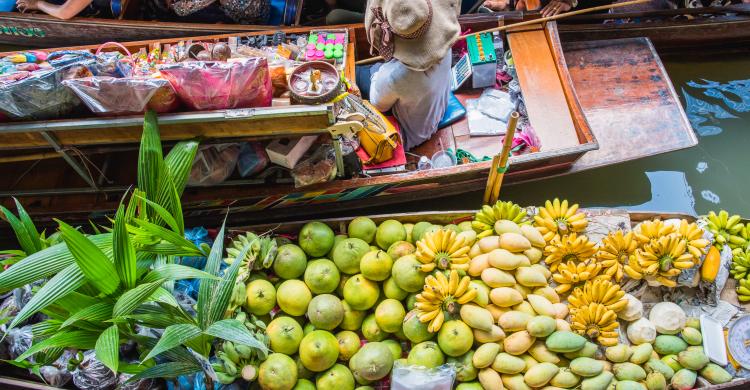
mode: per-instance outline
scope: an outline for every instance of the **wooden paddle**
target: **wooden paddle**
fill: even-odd
[[[501,152],[493,157],[492,164],[489,174],[484,196],[484,204],[493,205],[498,199],[504,175],[508,168],[508,161],[511,151],[512,143],[518,120],[520,116],[518,112],[514,111],[511,115],[508,123]]]
[[[572,16],[593,12],[600,11],[634,5],[649,2],[652,0],[632,0],[625,2],[599,6],[563,13],[547,17],[540,18],[502,26],[461,36],[459,39],[466,39],[472,36],[484,33],[497,32],[513,28],[536,24],[560,19]],[[364,65],[384,60],[382,56],[376,56],[371,58],[366,59],[355,62],[355,65]]]

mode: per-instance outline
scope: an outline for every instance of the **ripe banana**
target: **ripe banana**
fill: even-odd
[[[568,298],[569,308],[572,313],[583,307],[585,307],[592,303],[598,303],[603,305],[608,309],[614,312],[618,312],[624,309],[627,305],[627,300],[623,298],[625,293],[618,284],[607,280],[597,279],[586,281],[582,287],[576,287]]]
[[[576,285],[587,281],[597,276],[601,271],[601,265],[593,259],[591,259],[578,263],[571,261],[559,264],[556,270],[552,275],[553,280],[557,283],[555,290],[558,294],[563,294],[568,292]]]
[[[575,232],[583,232],[586,228],[588,224],[585,214],[578,212],[578,204],[569,205],[567,200],[560,201],[557,197],[552,201],[546,201],[544,206],[539,208],[538,214],[534,218],[534,224],[542,234],[545,240],[549,243],[556,237],[563,236]]]
[[[624,266],[634,255],[638,246],[638,242],[633,232],[624,233],[620,230],[608,234],[603,240],[595,256],[597,260],[602,267],[603,273],[619,282],[622,278],[624,273]]]
[[[495,222],[498,220],[509,220],[519,224],[526,224],[530,223],[527,219],[527,211],[523,208],[512,202],[508,201],[507,202],[497,201],[494,206],[485,205],[476,213],[472,226],[474,230],[478,233],[478,238],[493,234]]]
[[[603,346],[612,346],[618,344],[618,334],[617,330],[619,326],[617,319],[616,313],[600,303],[590,303],[579,308],[571,314],[571,329],[576,332]]]
[[[445,312],[455,315],[460,310],[459,306],[470,302],[476,298],[477,294],[477,290],[469,287],[471,279],[469,276],[460,277],[458,271],[454,269],[449,271],[449,277],[440,271],[426,277],[423,289],[416,297],[415,309],[417,310],[419,320],[425,323],[429,322],[428,330],[433,333],[439,331],[445,319]]]
[[[563,261],[567,261],[584,262],[592,258],[596,254],[595,244],[589,241],[587,237],[582,234],[572,233],[568,235],[554,237],[552,241],[546,246],[544,252],[545,258],[545,262],[553,273],[556,270],[559,263]]]
[[[433,232],[426,233],[422,239],[417,242],[415,256],[423,265],[421,270],[424,272],[430,272],[437,267],[442,270],[451,269],[468,269],[470,247],[465,237],[457,235],[454,230],[444,229],[439,229]]]

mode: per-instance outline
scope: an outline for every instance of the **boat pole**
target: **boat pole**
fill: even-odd
[[[544,23],[565,18],[571,16],[623,7],[649,2],[652,0],[632,0],[625,2],[593,7],[567,12],[551,16],[535,19],[525,21],[497,27],[465,35],[459,37],[459,39],[466,39],[472,36],[485,33],[498,32],[513,28],[531,25],[539,23]],[[355,62],[355,65],[364,65],[384,60],[382,56],[376,56],[371,58],[361,60]]]
[[[508,123],[501,152],[493,157],[492,164],[488,177],[487,185],[485,189],[484,204],[494,204],[498,200],[503,178],[509,166],[508,160],[510,156],[514,136],[520,114],[516,111],[511,113]]]

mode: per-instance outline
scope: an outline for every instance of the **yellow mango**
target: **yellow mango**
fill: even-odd
[[[541,273],[536,269],[532,268],[533,266],[527,267],[520,267],[516,269],[515,279],[520,284],[527,287],[542,287],[547,286],[547,278]]]
[[[481,307],[469,304],[461,305],[460,312],[461,320],[472,328],[487,331],[491,331],[494,324],[494,321],[491,313],[487,310]]]
[[[530,368],[538,364],[539,362],[530,355],[527,353],[524,354],[519,357],[524,360],[525,364],[525,368],[523,372],[527,372]]]
[[[469,255],[470,258],[474,258],[482,254],[483,253],[478,243],[474,243],[471,247],[468,255]]]
[[[504,352],[501,352],[497,354],[495,359],[492,364],[492,369],[500,373],[505,374],[515,374],[523,372],[526,368],[526,364],[524,360],[520,357],[514,356]]]
[[[494,322],[497,323],[501,315],[509,311],[510,311],[510,309],[497,306],[493,304],[488,304],[485,308],[490,311],[493,317]]]
[[[543,296],[553,303],[560,303],[560,298],[555,289],[549,286],[544,286],[546,287],[541,287],[534,289],[533,293],[537,295]]]
[[[520,355],[526,352],[533,344],[537,339],[533,337],[525,330],[514,333],[507,337],[503,340],[504,351],[512,355]]]
[[[559,371],[559,367],[552,363],[542,362],[530,368],[524,375],[524,379],[525,383],[532,387],[540,387],[546,385]]]
[[[508,390],[531,390],[531,388],[525,383],[523,375],[519,374],[512,375],[504,374],[501,377],[504,388]],[[499,389],[503,388],[499,387],[492,390]]]
[[[540,264],[532,264],[530,267],[534,270],[542,274],[545,278],[547,281],[550,277],[551,279],[552,274],[550,270],[544,265]]]
[[[554,305],[546,298],[542,296],[533,294],[526,295],[526,300],[530,303],[536,313],[543,315],[549,316],[554,318],[556,315],[556,311]]]
[[[503,307],[508,307],[516,305],[523,301],[523,297],[519,292],[512,288],[508,287],[498,287],[500,288],[495,288],[490,291],[490,299],[492,303],[498,306]]]
[[[504,332],[498,325],[493,325],[491,331],[485,331],[477,329],[473,329],[474,340],[478,343],[490,343],[502,341],[506,337]]]
[[[486,343],[479,346],[474,353],[472,357],[472,362],[475,368],[484,368],[488,367],[492,365],[496,357],[501,351],[502,347],[496,343]]]
[[[555,313],[555,318],[561,319],[565,319],[568,315],[569,314],[569,310],[568,305],[567,305],[563,303],[553,303],[553,306],[555,310],[556,314]]]
[[[502,389],[502,383],[501,379],[500,374],[490,368],[485,368],[480,370],[478,374],[478,379],[480,383],[484,389]]]
[[[494,250],[500,248],[500,236],[488,236],[480,239],[477,243],[482,253],[489,253]]]
[[[560,362],[560,358],[554,353],[548,350],[545,345],[543,341],[537,340],[527,352],[536,360],[539,362],[546,362],[556,364]]]
[[[533,308],[527,301],[524,301],[516,305],[511,308],[516,311],[520,311],[526,313],[530,315],[535,316],[537,315]]]
[[[511,252],[515,253],[522,252],[528,249],[533,248],[529,240],[521,234],[517,233],[509,232],[501,235],[499,240],[500,248],[505,249]]]
[[[526,225],[522,225],[520,228],[522,235],[530,242],[533,247],[539,248],[543,248],[546,246],[546,242],[543,237],[543,236],[539,230],[532,226]]]
[[[540,249],[533,247],[529,249],[524,251],[523,253],[529,260],[532,265],[534,264],[538,264],[541,260],[543,256],[543,251]]]
[[[564,320],[560,319],[556,319],[556,324],[557,326],[556,331],[571,331],[571,328],[570,323]]]
[[[513,332],[518,331],[525,330],[529,321],[534,317],[530,314],[518,311],[509,311],[500,316],[498,320],[498,325],[506,332]]]
[[[481,272],[481,278],[484,283],[488,286],[492,288],[501,287],[511,287],[515,285],[516,281],[514,277],[511,273],[492,267],[488,267]]]
[[[525,266],[530,266],[531,264],[530,260],[523,254],[515,254],[503,249],[494,249],[489,252],[489,261],[490,265],[496,268],[508,271],[517,269],[518,267]]]
[[[469,268],[467,271],[468,274],[473,277],[477,277],[486,269],[490,267],[489,260],[489,256],[486,254],[481,254],[472,258],[469,264]]]

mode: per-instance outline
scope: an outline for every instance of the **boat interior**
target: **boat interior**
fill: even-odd
[[[515,77],[523,97],[523,113],[536,135],[537,143],[511,158],[506,180],[510,183],[593,168],[692,146],[697,143],[674,90],[653,47],[647,38],[565,44],[560,41],[556,23],[503,32],[502,49],[511,52]],[[84,202],[92,214],[110,212],[136,177],[136,163],[142,116],[117,118],[79,118],[37,122],[8,122],[0,125],[0,174],[15,179],[0,182],[0,200],[9,205],[11,196],[24,198],[27,209],[33,214],[73,212],[72,205]],[[408,152],[403,167],[375,171],[304,187],[296,187],[288,169],[272,165],[257,176],[242,179],[236,171],[226,181],[211,187],[191,187],[186,190],[185,201],[198,205],[240,193],[250,196],[248,207],[258,207],[268,196],[280,194],[323,193],[361,187],[431,181],[440,183],[472,177],[479,190],[490,166],[488,159],[501,151],[504,129],[500,128],[495,135],[472,135],[471,115],[478,115],[471,112],[441,129],[429,140]],[[248,141],[267,142],[275,138],[319,134],[316,143],[331,143],[327,128],[332,122],[331,106],[289,106],[289,99],[280,98],[268,109],[252,109],[251,119],[221,111],[220,118],[185,120],[195,113],[164,114],[159,117],[162,138],[167,148],[176,141],[199,137],[203,144]],[[363,33],[352,26],[349,30],[350,42],[344,72],[349,80],[354,80],[354,59],[368,58],[368,47]],[[418,171],[420,157],[432,158],[436,153],[450,150],[460,157],[454,166]],[[455,91],[456,98],[466,107],[479,98],[484,88],[473,88],[471,78]],[[497,20],[462,25],[464,31],[476,32],[497,26]],[[136,42],[125,46],[135,52],[148,42]],[[234,35],[224,35],[200,40],[227,41]],[[466,192],[466,187],[456,187],[453,192]],[[247,33],[243,36],[257,36],[265,33]]]

